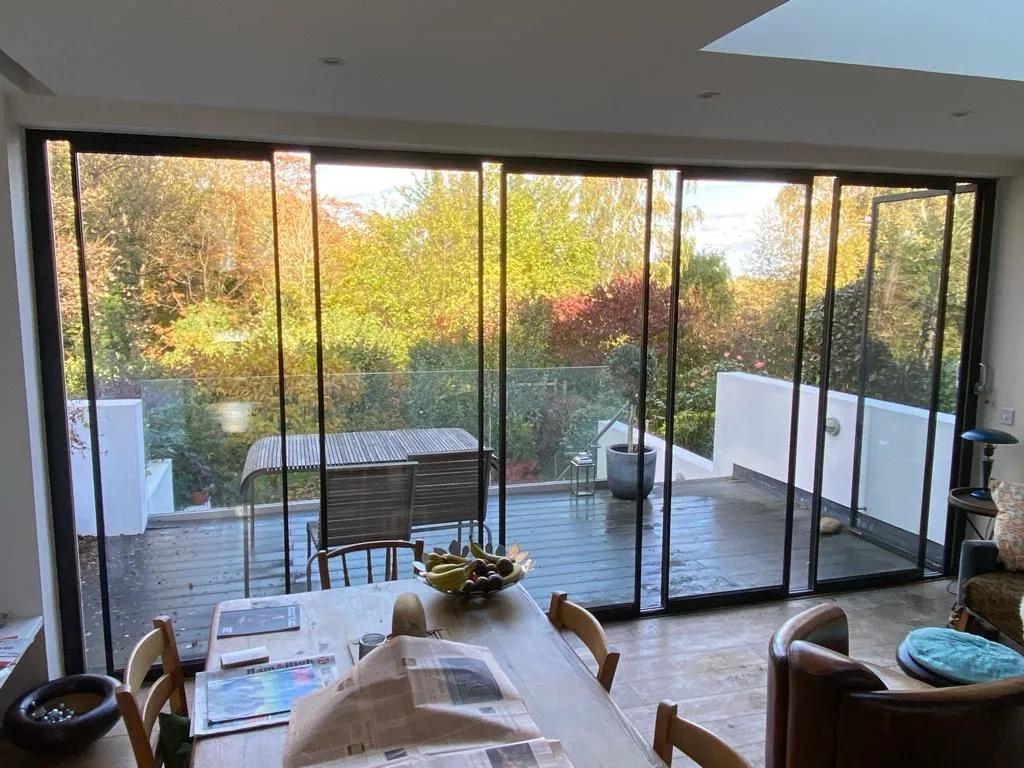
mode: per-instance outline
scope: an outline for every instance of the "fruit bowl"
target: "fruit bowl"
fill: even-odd
[[[507,549],[500,545],[491,551],[472,541],[466,546],[462,546],[459,541],[453,540],[447,550],[436,548],[427,555],[424,563],[416,563],[416,574],[419,579],[437,591],[469,598],[489,596],[518,583],[532,570],[533,561],[528,558],[528,553],[514,544]]]

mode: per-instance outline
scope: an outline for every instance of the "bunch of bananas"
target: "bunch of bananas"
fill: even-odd
[[[457,592],[465,595],[480,594],[499,590],[520,580],[526,574],[523,566],[508,557],[500,556],[487,552],[475,542],[471,542],[469,548],[472,558],[450,553],[433,552],[426,556],[424,577],[430,585],[439,590],[451,593]]]

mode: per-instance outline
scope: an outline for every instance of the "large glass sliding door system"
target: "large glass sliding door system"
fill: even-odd
[[[359,528],[384,536],[384,520],[339,511],[356,486],[381,508],[398,468],[415,461],[411,533],[433,547],[471,538],[527,548],[538,567],[523,584],[539,603],[557,588],[608,618],[903,581],[947,571],[959,537],[947,513],[946,490],[969,479],[969,459],[954,436],[973,423],[994,185],[987,181],[783,170],[741,170],[335,149],[95,134],[30,132],[28,139],[37,302],[65,654],[69,670],[116,671],[157,612],[173,615],[183,657],[202,664],[213,606],[224,599],[318,589],[310,554]],[[382,471],[378,497],[368,477]]]

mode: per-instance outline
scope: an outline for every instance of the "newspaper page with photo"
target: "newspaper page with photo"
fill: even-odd
[[[505,744],[478,749],[439,753],[433,752],[424,747],[394,747],[370,752],[360,755],[320,764],[319,768],[574,768],[565,755],[560,742],[541,739]]]
[[[496,746],[535,739],[541,736],[518,693],[487,648],[431,638],[397,636],[376,649],[325,689],[297,701],[292,707],[282,768],[300,768],[317,765],[369,766],[359,756],[368,756],[376,751],[415,747],[422,754]]]

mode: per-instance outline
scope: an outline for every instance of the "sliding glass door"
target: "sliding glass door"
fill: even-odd
[[[158,612],[173,616],[183,658],[198,665],[205,656],[213,605],[224,599],[318,589],[312,554],[342,537],[330,492],[373,464],[416,466],[406,526],[385,536],[422,538],[430,549],[474,540],[526,549],[538,567],[523,585],[542,606],[556,589],[609,618],[923,577],[948,561],[946,490],[970,477],[956,437],[973,415],[984,247],[993,187],[939,179],[660,167],[637,164],[339,150],[153,138],[37,133],[30,140],[35,272],[54,519],[68,670],[114,671]]]

